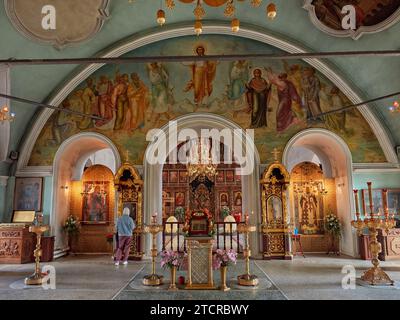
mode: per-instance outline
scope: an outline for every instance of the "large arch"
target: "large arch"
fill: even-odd
[[[61,230],[62,223],[69,213],[69,186],[70,182],[77,179],[79,180],[82,176],[85,163],[92,154],[98,151],[106,149],[111,149],[115,162],[115,168],[109,168],[114,174],[122,163],[117,149],[110,139],[98,133],[87,132],[74,135],[62,143],[55,156],[53,164],[53,184],[52,209],[50,215],[50,222],[51,232],[55,237],[56,241],[55,246],[55,250],[63,250],[67,245],[66,240]]]
[[[260,212],[260,204],[258,199],[260,199],[259,176],[260,159],[257,151],[254,146],[254,142],[251,136],[243,131],[239,126],[223,117],[209,113],[197,113],[179,117],[173,121],[176,122],[176,134],[185,129],[191,129],[195,131],[199,134],[201,129],[215,129],[219,130],[228,129],[232,131],[233,136],[233,140],[238,141],[246,152],[246,162],[252,164],[253,168],[250,174],[242,176],[243,208],[244,212]],[[171,122],[161,128],[158,135],[153,138],[153,142],[149,144],[146,150],[144,162],[144,215],[145,223],[149,223],[151,216],[154,212],[162,212],[162,171],[164,164],[162,161],[157,163],[150,163],[149,159],[160,149],[160,146],[165,145],[171,138],[174,133],[171,129]],[[253,236],[250,240],[251,248],[255,254],[260,252],[260,247],[261,237]],[[250,215],[250,223],[256,225],[261,224],[261,215]],[[151,248],[151,243],[147,237],[144,251],[148,254]],[[162,223],[160,215],[158,215],[159,223]],[[171,145],[171,151],[177,146]]]
[[[292,160],[298,148],[302,148],[312,152],[318,157],[322,165],[330,175],[331,178],[335,178],[337,202],[338,206],[342,211],[338,213],[343,225],[343,236],[341,239],[341,244],[342,252],[353,257],[357,255],[357,246],[356,235],[351,226],[351,221],[355,219],[354,211],[355,205],[353,199],[353,180],[352,173],[353,169],[351,152],[346,143],[337,135],[325,129],[307,129],[294,136],[288,143],[285,148],[283,155],[283,164],[291,171],[295,165],[304,161],[304,159],[298,157],[296,163]]]
[[[183,24],[179,23],[165,28],[161,31],[157,28],[141,34],[130,37],[125,40],[114,45],[98,54],[99,57],[118,57],[143,46],[159,41],[193,34],[193,29],[192,24],[186,23]],[[44,109],[37,114],[37,119],[32,126],[30,130],[26,135],[20,148],[20,157],[17,166],[17,175],[23,176],[28,174],[33,171],[37,174],[41,174],[45,175],[50,173],[51,167],[43,167],[35,169],[28,166],[29,159],[34,145],[39,135],[47,121],[55,110],[49,109]],[[262,28],[244,24],[238,33],[233,34],[234,36],[247,38],[271,45],[290,53],[304,53],[308,50],[294,43],[295,41],[283,39],[267,30]],[[393,167],[398,165],[398,159],[392,142],[387,132],[380,122],[366,104],[358,108],[361,113],[369,124],[379,141],[388,162],[387,165]],[[63,100],[83,81],[93,73],[103,66],[102,64],[92,64],[78,69],[44,102],[54,105],[60,105]],[[361,103],[363,99],[350,84],[345,81],[331,66],[319,59],[303,59],[308,63],[322,73],[331,81],[354,103]],[[209,34],[232,35],[230,26],[217,22],[210,22],[204,28],[204,33]]]

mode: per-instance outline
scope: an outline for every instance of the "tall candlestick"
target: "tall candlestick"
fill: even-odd
[[[387,189],[383,189],[382,191],[383,197],[383,206],[385,219],[388,220],[389,216],[388,205],[388,201],[387,194],[388,190]]]
[[[353,190],[354,194],[356,208],[356,212],[357,220],[359,219],[360,214],[359,205],[358,190],[356,189]]]
[[[372,190],[372,182],[367,182],[368,188],[369,199],[370,205],[369,204],[370,208],[370,213],[372,219],[374,216],[373,207]]]

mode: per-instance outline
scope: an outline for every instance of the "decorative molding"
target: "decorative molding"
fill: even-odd
[[[355,40],[358,40],[362,35],[367,34],[377,33],[387,29],[395,24],[400,21],[400,8],[396,11],[388,18],[380,23],[372,26],[362,26],[355,30],[337,30],[329,27],[319,20],[317,16],[315,11],[315,7],[313,4],[313,0],[304,0],[303,8],[308,11],[311,22],[320,30],[332,36],[337,37],[350,37]]]
[[[8,160],[8,155],[10,140],[10,123],[6,121],[6,122],[0,124],[0,162]],[[0,92],[10,94],[11,90],[10,86],[10,70],[9,66],[4,64],[0,64]],[[0,97],[0,109],[4,105],[10,105],[9,100]]]
[[[162,29],[153,29],[144,34],[135,35],[126,39],[107,49],[98,55],[100,57],[118,57],[139,48],[152,43],[160,41],[184,36],[193,35],[193,26],[186,23],[184,24],[172,25]],[[290,53],[303,53],[308,52],[303,48],[277,36],[272,34],[266,29],[243,25],[238,33],[234,34],[233,36],[247,38],[271,45],[277,48]],[[20,151],[20,156],[17,167],[17,172],[23,172],[28,165],[29,159],[34,146],[37,139],[44,126],[54,111],[51,109],[43,109],[37,115],[36,120],[24,138]],[[45,102],[52,105],[60,105],[65,98],[83,81],[92,74],[103,66],[103,64],[92,64],[78,68],[69,79],[60,85],[59,89],[54,92]],[[398,163],[398,159],[391,140],[379,121],[366,104],[358,108],[358,109],[369,124],[378,140],[389,163]],[[321,60],[317,59],[303,59],[320,72],[337,86],[349,99],[353,103],[359,103],[363,101],[362,97],[355,92],[350,85],[327,64]],[[232,36],[232,32],[229,25],[213,22],[209,22],[203,29],[205,34],[216,34]]]
[[[72,26],[68,28],[58,28],[55,30],[45,30],[41,27],[42,11],[43,6],[47,5],[49,1],[41,0],[4,0],[5,11],[12,24],[17,30],[20,33],[29,39],[36,42],[53,45],[57,49],[62,49],[71,44],[77,44],[92,38],[101,30],[106,20],[109,16],[109,7],[111,0],[71,0],[67,1],[59,0],[54,0],[50,2],[56,9],[57,14],[56,17],[57,25],[60,21],[65,25]]]
[[[7,176],[0,176],[0,186],[5,187],[7,186],[9,177]]]

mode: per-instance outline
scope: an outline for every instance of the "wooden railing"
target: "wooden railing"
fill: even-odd
[[[237,231],[238,224],[243,224],[244,222],[237,223],[235,222],[215,222],[216,230],[215,236],[216,240],[216,248],[225,250],[234,249],[239,253],[237,254],[242,253],[242,249],[240,245],[240,235]],[[186,241],[180,238],[184,236],[183,230],[182,232],[184,222],[164,222],[164,230],[162,236],[162,250],[169,250],[181,252],[186,252]],[[234,243],[234,239],[236,242],[236,249]]]

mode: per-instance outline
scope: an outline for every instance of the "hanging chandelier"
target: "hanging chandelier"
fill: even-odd
[[[231,26],[232,32],[238,32],[240,29],[240,20],[236,16],[236,8],[235,4],[238,2],[246,2],[247,0],[175,0],[164,0],[165,7],[171,10],[176,6],[175,2],[178,1],[184,4],[195,5],[193,12],[195,19],[194,27],[194,31],[198,36],[202,33],[203,29],[202,21],[206,14],[205,6],[212,7],[220,7],[225,5],[224,16],[231,19]],[[269,3],[266,7],[265,11],[268,18],[272,20],[277,16],[277,6],[273,3]],[[162,26],[166,23],[166,14],[162,7],[162,0],[160,6],[156,14],[156,20],[159,25]],[[259,8],[262,4],[262,0],[249,0],[251,6],[255,8]],[[128,0],[131,4],[134,0]]]
[[[211,142],[207,139],[200,139],[196,141],[192,141],[192,145],[190,149],[189,157],[187,165],[188,174],[191,179],[192,180],[198,177],[207,177],[212,180],[217,174],[217,169],[218,165],[214,163],[211,154]]]
[[[11,122],[15,119],[15,113],[10,112],[9,108],[5,105],[0,110],[0,123]]]
[[[398,101],[394,101],[393,105],[389,107],[389,111],[393,113],[397,112],[400,113],[400,103]]]

